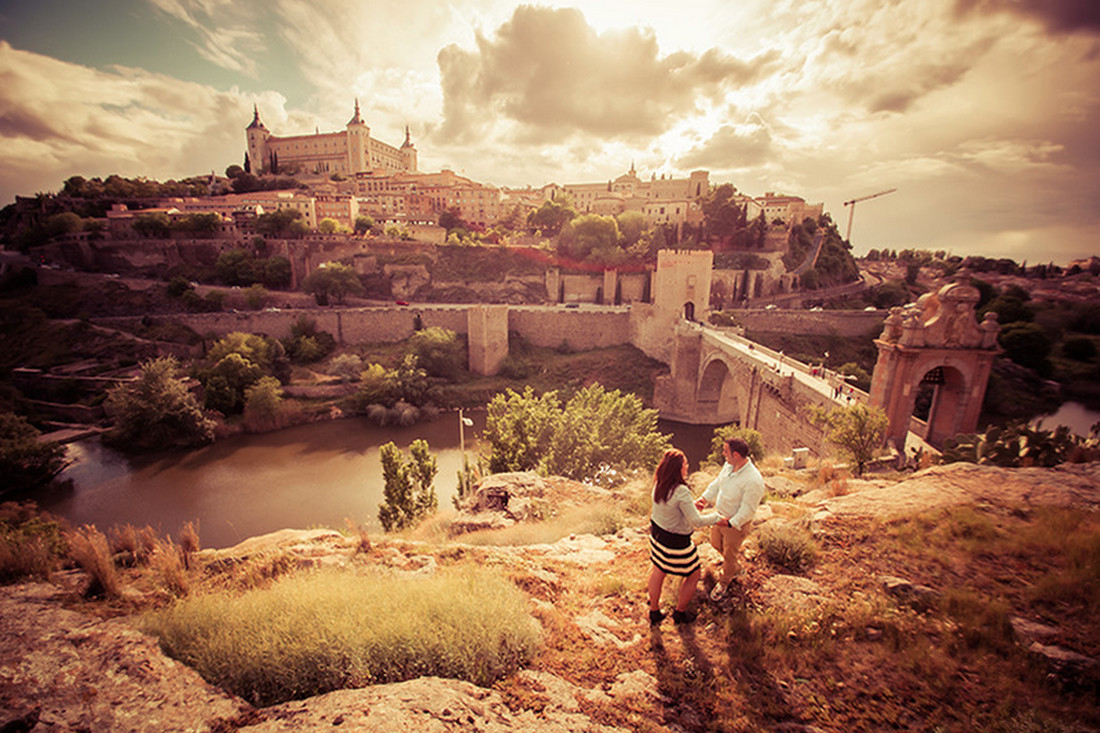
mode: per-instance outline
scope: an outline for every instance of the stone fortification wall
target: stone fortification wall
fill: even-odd
[[[570,309],[559,307],[516,307],[509,310],[509,330],[517,333],[534,345],[545,347],[557,347],[564,343],[575,349],[591,349],[631,343],[631,320],[630,309],[625,307],[590,309],[586,308]]]
[[[811,335],[827,335],[834,334],[851,337],[864,335],[877,328],[881,329],[884,319],[888,314],[888,310],[864,311],[824,311],[814,312],[803,310],[778,310],[772,311],[752,309],[737,312],[746,331],[759,331]]]
[[[165,317],[183,324],[200,334],[219,337],[234,331],[262,334],[281,339],[290,335],[292,326],[302,315],[313,320],[319,330],[329,332],[341,343],[395,342],[407,338],[414,332],[416,315],[419,314],[424,327],[443,327],[462,335],[468,331],[468,309],[486,306],[426,306],[404,307],[286,309],[278,311],[252,311],[193,314]],[[589,349],[623,344],[631,341],[630,312],[628,308],[608,308],[508,307],[508,331],[514,331],[536,346],[559,347],[563,342],[576,349]],[[141,317],[96,318],[94,323],[109,327],[125,327],[139,322]]]

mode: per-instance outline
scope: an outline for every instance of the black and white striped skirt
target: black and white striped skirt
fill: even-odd
[[[696,546],[689,535],[684,535],[668,532],[651,521],[650,554],[652,563],[660,570],[669,574],[686,577],[700,569],[700,561]]]

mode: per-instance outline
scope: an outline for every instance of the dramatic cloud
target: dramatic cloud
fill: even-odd
[[[15,195],[58,190],[67,176],[103,177],[112,173],[129,176],[180,177],[224,169],[228,162],[239,162],[243,149],[243,121],[251,114],[249,102],[234,94],[219,93],[207,87],[133,69],[95,70],[12,48],[9,44],[0,40],[0,168],[5,172],[0,182],[0,199],[10,201]]]
[[[964,16],[973,13],[1005,12],[1036,19],[1043,23],[1053,33],[1082,31],[1092,33],[1100,33],[1100,4],[1094,0],[957,0],[957,7],[959,14]]]
[[[198,41],[192,43],[201,57],[217,66],[255,78],[259,75],[255,56],[264,47],[262,39],[252,26],[252,17],[239,15],[241,5],[227,0],[148,0],[152,5],[163,13],[184,23],[198,35]]]
[[[699,100],[720,98],[727,89],[754,82],[775,59],[769,52],[745,63],[714,48],[699,55],[681,51],[662,56],[652,29],[631,28],[595,33],[579,10],[520,6],[491,38],[478,34],[476,51],[467,51],[454,44],[441,50],[438,59],[442,77],[444,122],[441,135],[457,140],[471,140],[502,119],[518,123],[523,129],[520,136],[529,142],[544,142],[575,133],[595,134],[606,138],[659,135],[676,121],[697,112]]]

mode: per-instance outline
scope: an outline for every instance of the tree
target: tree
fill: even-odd
[[[559,250],[568,257],[576,261],[589,260],[611,263],[622,253],[618,246],[620,235],[615,218],[591,214],[587,214],[578,217],[565,224],[561,231],[559,242]]]
[[[406,458],[393,442],[381,446],[380,452],[384,481],[384,503],[379,506],[379,518],[386,532],[399,531],[413,525],[436,510],[438,501],[433,485],[437,470],[436,459],[430,455],[428,443],[423,440],[415,440],[410,446],[410,459]]]
[[[162,212],[154,212],[156,213],[140,215],[136,217],[131,225],[134,231],[142,237],[149,238],[162,238],[168,236],[170,229],[170,221],[167,215]]]
[[[0,493],[11,491],[25,491],[48,483],[70,463],[65,458],[65,447],[55,441],[40,441],[40,432],[23,417],[11,412],[3,411],[0,415]]]
[[[1052,344],[1042,327],[1037,324],[1028,322],[1014,322],[1003,325],[998,335],[998,342],[1005,351],[1005,355],[1015,363],[1041,372],[1047,370],[1047,359],[1052,349]]]
[[[416,356],[418,364],[431,376],[453,380],[465,370],[467,363],[466,346],[456,333],[441,327],[433,327],[415,332],[408,340],[406,353]]]
[[[264,237],[284,238],[293,233],[292,225],[301,219],[301,212],[295,209],[281,209],[273,212],[263,213],[256,217],[255,228],[256,232]],[[235,185],[243,176],[234,181]]]
[[[333,234],[338,232],[341,228],[338,221],[330,217],[324,217],[318,224],[318,231],[323,234]]]
[[[214,433],[214,421],[204,415],[197,401],[179,375],[179,364],[173,357],[161,357],[142,363],[139,377],[135,382],[120,385],[108,392],[107,406],[116,423],[108,437],[113,443],[128,448],[149,449],[190,446],[212,441]]]
[[[632,247],[638,243],[648,228],[643,212],[631,210],[620,213],[615,218],[621,237],[621,246],[624,248]]]
[[[748,444],[749,450],[749,456],[757,462],[765,456],[765,446],[760,432],[734,424],[720,427],[715,429],[711,443],[711,452],[708,457],[709,461],[720,466],[725,462],[723,446],[726,441],[733,438],[740,438]]]
[[[528,224],[531,228],[540,230],[545,236],[552,236],[557,235],[565,224],[577,216],[577,212],[573,208],[567,197],[562,196],[557,200],[546,201],[539,209],[531,213],[528,218]]]
[[[334,262],[326,262],[308,276],[303,284],[303,288],[306,292],[313,293],[319,305],[326,305],[332,299],[341,304],[348,294],[357,295],[363,293],[363,287],[359,277],[352,267]]]
[[[364,235],[373,231],[377,226],[374,220],[370,216],[360,215],[355,220],[354,232],[358,235]]]
[[[496,395],[489,404],[484,438],[489,447],[489,471],[494,472],[535,470],[580,480],[588,480],[634,468],[653,468],[668,443],[668,437],[656,431],[657,411],[645,409],[636,395],[607,392],[598,384],[582,389],[564,407],[553,390],[537,397],[529,386],[521,395],[510,389]]]
[[[279,381],[273,377],[264,376],[244,390],[244,417],[254,426],[272,427],[278,423],[282,411],[283,393]]]
[[[707,235],[717,236],[720,244],[727,243],[731,241],[737,231],[745,227],[747,223],[745,210],[735,202],[734,197],[736,190],[731,184],[723,184],[710,190],[701,202]]]
[[[233,179],[239,176],[246,171],[242,166],[235,164],[230,164],[225,171],[225,176],[230,179]],[[247,152],[246,154],[246,165],[247,163]]]
[[[835,408],[828,411],[817,410],[810,416],[814,422],[826,428],[829,441],[856,466],[856,475],[861,477],[867,463],[874,458],[883,444],[889,420],[885,412],[880,408],[857,403],[853,405]]]

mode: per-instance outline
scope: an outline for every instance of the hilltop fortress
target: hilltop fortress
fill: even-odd
[[[277,137],[268,130],[260,119],[258,107],[254,105],[254,118],[246,130],[248,158],[256,171],[277,173],[282,169],[323,174],[328,173],[350,175],[375,170],[394,172],[417,171],[417,153],[406,127],[406,140],[399,149],[371,137],[370,127],[362,120],[358,99],[353,114],[344,131],[320,134]]]

